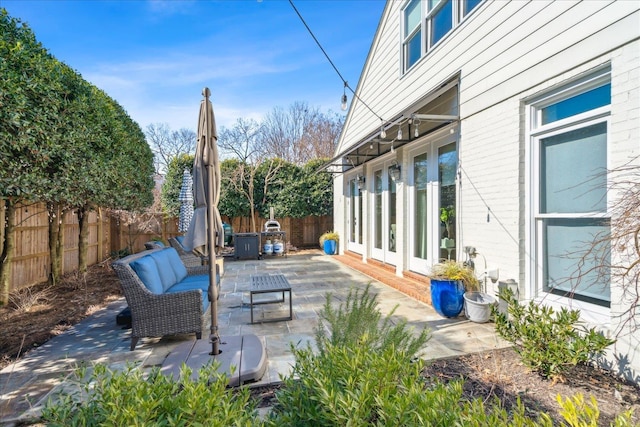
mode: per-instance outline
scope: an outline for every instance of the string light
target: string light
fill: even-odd
[[[346,92],[347,84],[348,84],[345,80],[344,85],[343,94],[341,100],[341,108],[344,112],[347,108],[347,103],[348,99],[347,98]]]
[[[403,138],[403,134],[402,129],[399,125],[398,130],[397,139],[400,140],[404,139]]]
[[[420,121],[416,119],[414,119],[413,122],[415,125],[415,129],[414,134],[415,138],[418,138],[419,136],[419,127]]]
[[[378,118],[383,122],[384,121],[368,104],[363,101],[353,89],[349,86],[347,81],[343,77],[335,65],[311,30],[302,16],[294,4],[293,0],[289,0],[289,2],[303,24],[329,62],[344,84],[345,89],[343,95],[341,99],[341,109],[346,110],[347,101],[346,98],[346,89],[349,89],[353,95],[354,99],[358,99],[372,114]],[[384,138],[387,136],[383,129],[381,132],[381,137]]]
[[[386,131],[384,127],[384,124],[381,118],[381,124],[380,137],[381,139],[385,139],[386,137]]]

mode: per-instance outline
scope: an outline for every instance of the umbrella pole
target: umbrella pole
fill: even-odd
[[[212,350],[210,354],[214,356],[220,354],[217,315],[217,302],[218,296],[216,278],[216,255],[215,251],[216,241],[214,222],[214,208],[213,203],[214,199],[213,190],[213,164],[207,164],[209,181],[207,196],[207,218],[208,240],[209,264],[209,287],[208,296],[210,300],[211,320],[210,339],[212,346]]]

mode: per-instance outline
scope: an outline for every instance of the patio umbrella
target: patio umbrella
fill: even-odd
[[[180,232],[184,232],[188,230],[194,212],[193,201],[193,180],[190,172],[186,168],[183,173],[183,178],[180,193],[178,198],[181,203],[180,208],[178,229]]]
[[[212,104],[209,99],[211,93],[209,89],[205,87],[202,93],[204,97],[200,105],[197,133],[197,145],[193,168],[194,196],[196,208],[184,241],[186,246],[190,248],[195,252],[209,257],[209,288],[208,295],[211,302],[211,331],[212,355],[219,355],[219,341],[217,317],[216,256],[216,247],[223,247],[224,237],[222,221],[217,207],[220,195],[220,169],[217,145],[217,132]]]

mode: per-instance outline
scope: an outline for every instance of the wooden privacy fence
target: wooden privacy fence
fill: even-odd
[[[174,217],[166,217],[162,214],[138,215],[124,213],[110,214],[102,210],[89,213],[87,264],[92,265],[103,261],[121,251],[138,252],[144,249],[144,242],[158,239],[167,243],[168,238],[182,234],[178,230],[178,219]],[[11,262],[10,292],[39,283],[48,281],[50,266],[49,239],[49,221],[45,204],[35,204],[17,208],[15,214],[15,252]],[[278,219],[282,230],[287,232],[287,242],[298,248],[318,247],[319,235],[333,228],[333,218],[328,216],[298,219],[288,218]],[[72,212],[63,217],[64,224],[62,273],[76,272],[78,266],[79,221],[76,213]],[[227,218],[226,222],[230,224],[236,233],[252,231],[249,218],[235,218],[231,220]],[[257,231],[262,231],[266,219],[259,218],[256,222]]]

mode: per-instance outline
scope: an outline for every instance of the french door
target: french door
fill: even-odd
[[[386,162],[374,167],[372,176],[373,182],[371,203],[370,207],[371,217],[371,254],[373,258],[386,263],[395,265],[397,261],[397,197],[397,184],[392,178],[389,170],[392,165],[392,162]]]
[[[409,222],[408,233],[408,261],[410,270],[425,274],[429,272],[430,266],[442,259],[456,259],[456,193],[457,153],[455,141],[445,140],[439,144],[435,143],[421,149],[412,151],[409,156],[408,217]]]
[[[363,253],[363,193],[355,176],[348,180],[347,219],[347,232],[348,236],[347,243],[347,249],[354,252]]]

